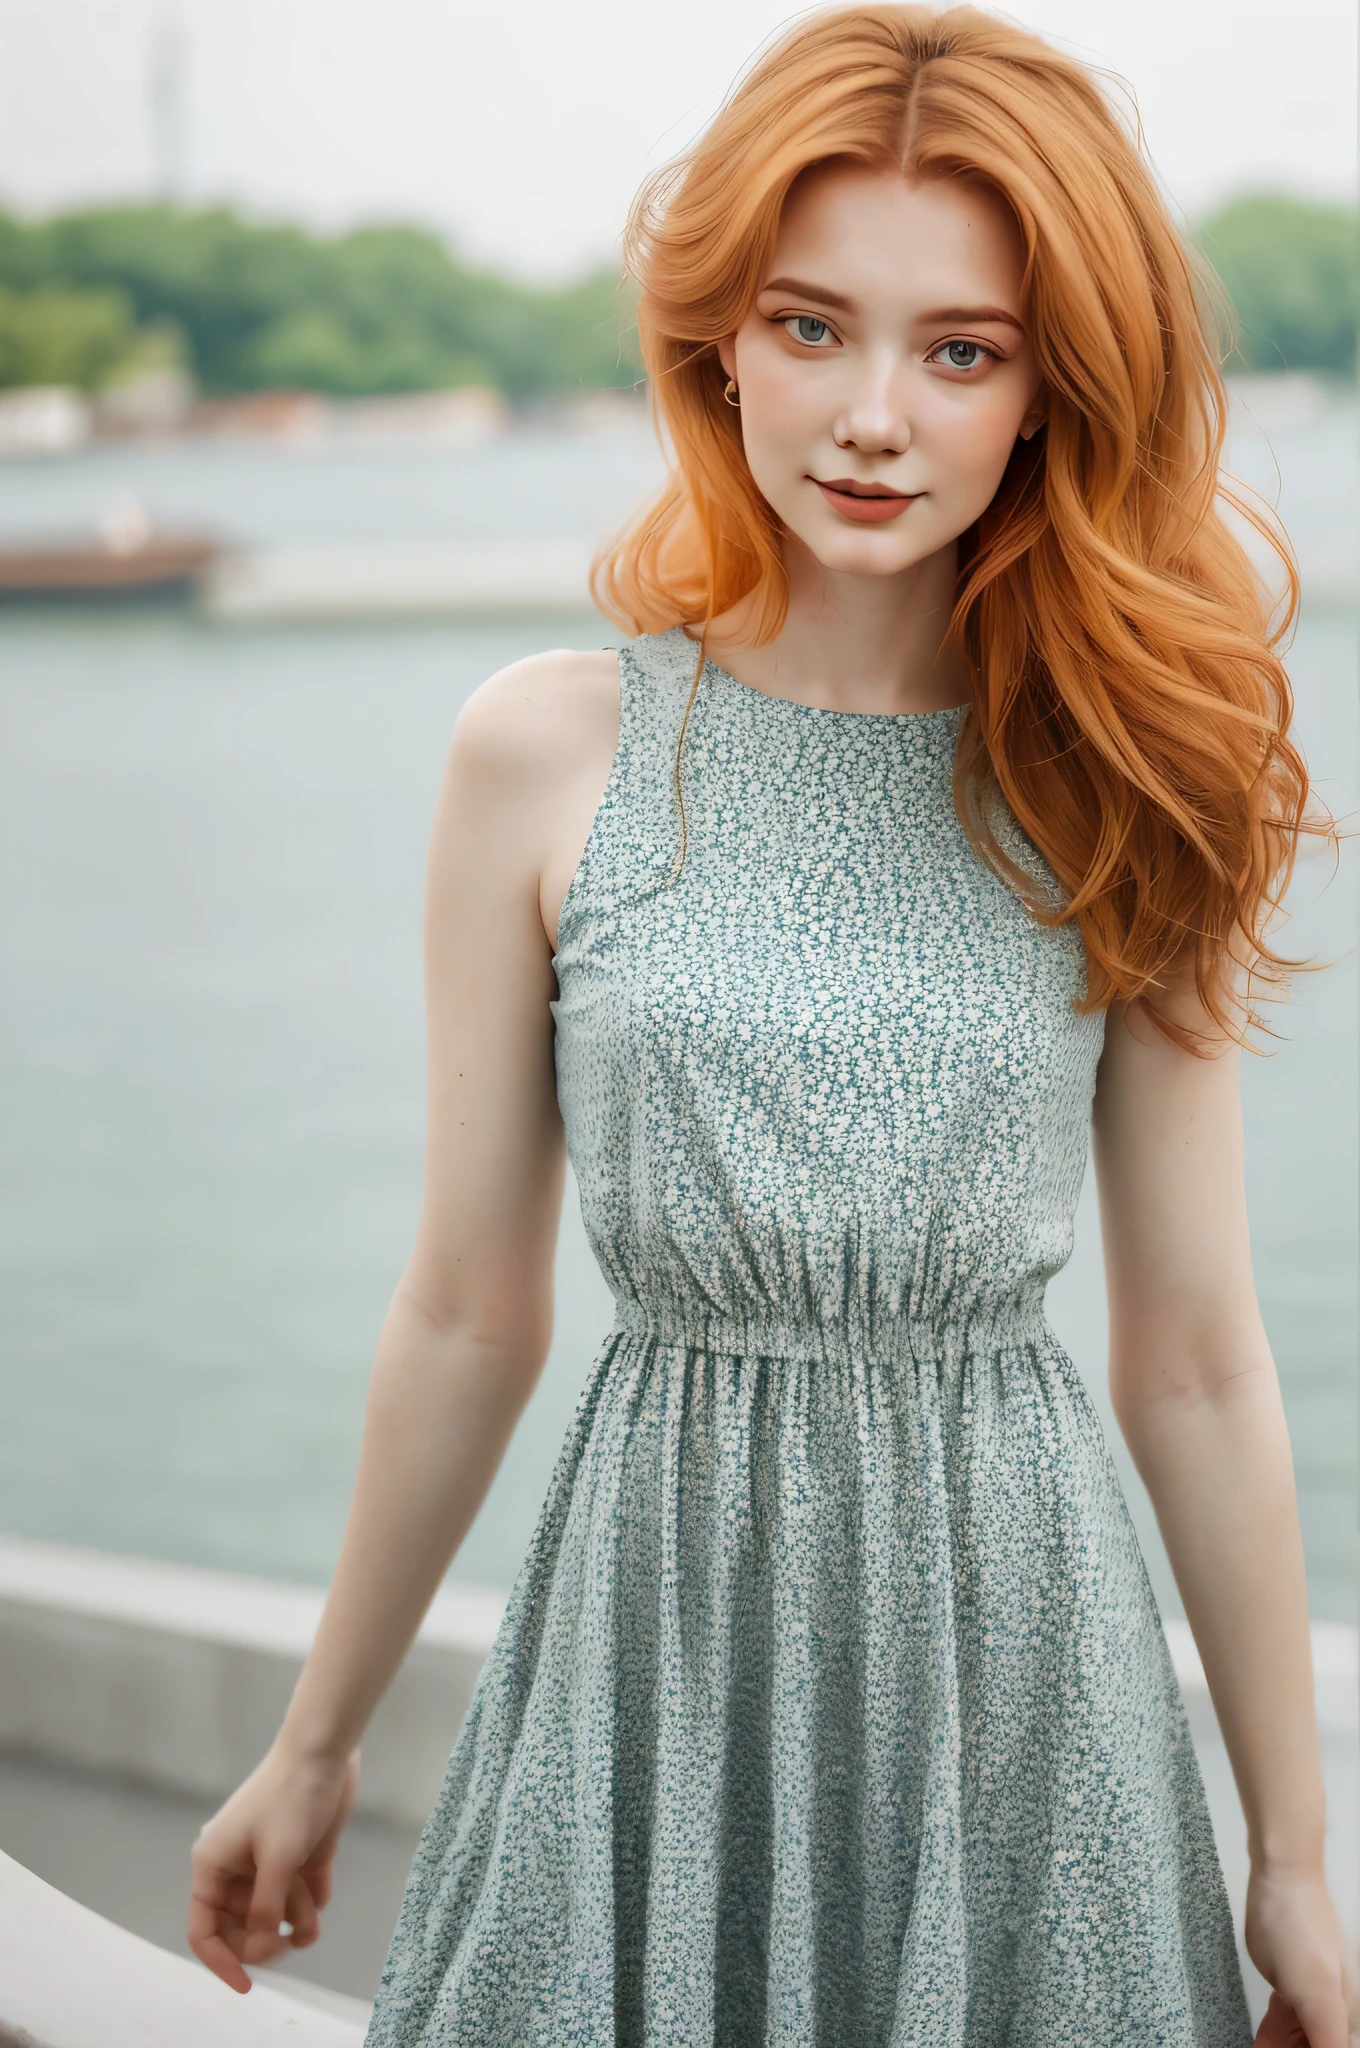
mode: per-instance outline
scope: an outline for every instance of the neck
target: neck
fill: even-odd
[[[757,647],[749,640],[755,607],[745,602],[714,622],[707,639],[712,656],[741,681],[770,694],[823,708],[860,712],[910,713],[940,709],[967,701],[971,692],[963,658],[941,646],[953,606],[957,553],[955,544],[893,576],[869,576],[826,569],[803,544],[790,536],[785,551],[790,594],[785,621],[775,638]]]

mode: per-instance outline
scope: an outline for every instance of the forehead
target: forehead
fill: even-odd
[[[884,295],[930,303],[970,303],[979,298],[1020,313],[1026,252],[1019,228],[1006,202],[982,181],[960,177],[912,179],[899,170],[833,163],[805,171],[790,188],[765,276],[789,274],[819,282],[854,299]]]

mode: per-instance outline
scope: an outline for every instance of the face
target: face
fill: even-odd
[[[1018,434],[1028,438],[1040,425],[1039,380],[1024,323],[1022,240],[1009,210],[988,188],[958,178],[910,182],[899,172],[836,166],[803,175],[791,192],[763,286],[742,326],[718,348],[723,367],[737,384],[744,446],[754,481],[783,523],[827,569],[875,575],[895,574],[949,546],[981,514],[995,494]]]

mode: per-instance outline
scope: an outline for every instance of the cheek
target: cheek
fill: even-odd
[[[745,437],[771,450],[799,445],[810,428],[815,428],[827,410],[827,395],[818,386],[824,381],[808,375],[806,366],[794,363],[778,352],[752,351],[738,374]]]
[[[977,402],[969,406],[942,408],[932,424],[931,437],[934,456],[965,485],[996,485],[1005,468],[1019,429],[1021,411],[1009,394],[990,402],[988,395],[978,394]]]

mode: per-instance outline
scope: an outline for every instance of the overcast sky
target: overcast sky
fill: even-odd
[[[331,227],[374,218],[417,219],[451,235],[467,255],[531,276],[560,277],[609,257],[640,174],[691,140],[754,49],[791,15],[777,0],[135,0],[0,0],[0,203],[28,212],[74,202],[143,195],[154,187],[156,158],[147,98],[154,48],[178,41],[183,55],[182,189],[190,200],[232,199],[250,211]],[[1354,195],[1356,149],[1356,0],[1028,0],[1009,12],[1083,58],[1119,73],[1135,91],[1152,157],[1172,198],[1191,216],[1228,193],[1261,183],[1324,196]]]

